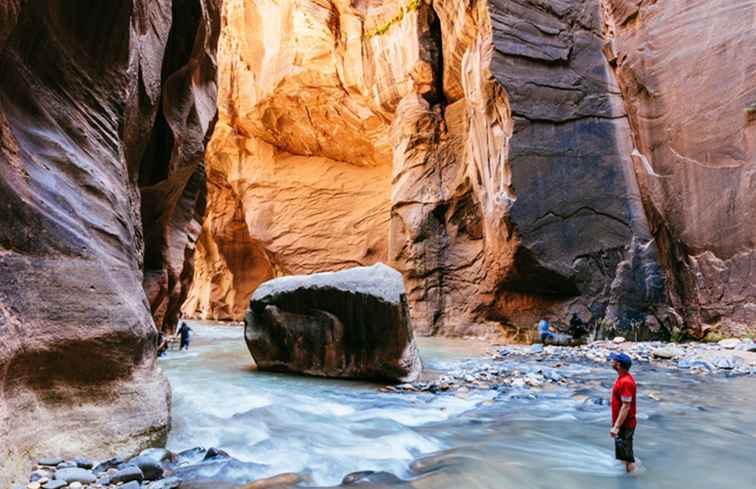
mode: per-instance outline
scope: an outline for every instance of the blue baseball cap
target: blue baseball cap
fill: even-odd
[[[609,355],[609,361],[617,361],[624,369],[629,370],[632,365],[632,360],[630,356],[624,353],[618,352],[611,352]]]

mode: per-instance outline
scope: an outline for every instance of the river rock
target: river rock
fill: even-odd
[[[59,464],[64,462],[65,461],[61,458],[55,457],[47,457],[49,458],[45,458],[38,460],[37,464],[41,466],[46,466],[55,467]]]
[[[181,486],[182,480],[178,477],[172,476],[154,482],[149,485],[147,489],[176,489]]]
[[[264,283],[253,294],[245,320],[245,337],[247,345],[259,368],[264,370],[285,371],[330,377],[379,379],[398,382],[407,382],[416,379],[422,368],[416,348],[401,273],[381,263],[368,267],[357,267],[341,271],[277,278]]]
[[[57,480],[53,480],[49,481],[42,485],[42,489],[60,489],[68,485],[65,481],[64,481],[56,479]]]
[[[161,478],[163,475],[164,471],[159,461],[149,457],[141,455],[130,460],[128,464],[138,467],[143,472],[144,479],[149,480],[155,480]]]
[[[119,488],[117,489],[139,489],[141,488],[141,484],[137,481],[131,481],[119,486]]]
[[[268,478],[257,480],[242,487],[241,489],[281,489],[295,486],[303,480],[299,474],[293,473],[284,473]],[[151,486],[150,489],[154,489]]]
[[[724,339],[718,342],[718,345],[726,349],[734,349],[741,344],[741,340],[736,338],[727,338],[729,339]]]
[[[685,353],[681,349],[674,347],[664,347],[662,348],[658,348],[652,351],[652,356],[656,358],[665,359],[671,359],[679,357]]]
[[[175,460],[176,456],[173,452],[164,448],[149,448],[140,452],[139,456],[148,458],[154,460],[158,462],[170,462]]]
[[[65,468],[57,470],[54,476],[56,480],[62,480],[68,483],[74,482],[91,483],[96,481],[96,477],[92,471],[77,467],[75,468]]]
[[[626,342],[626,338],[625,338],[621,336],[617,336],[612,339],[614,344],[620,344]]]
[[[722,356],[714,358],[712,364],[716,367],[720,369],[727,370],[731,370],[735,368],[739,363],[742,363],[742,361],[739,362],[740,359],[734,356],[730,355],[731,356]]]
[[[110,482],[112,484],[116,484],[120,482],[140,481],[144,480],[144,474],[138,466],[126,466],[126,467],[109,476]]]
[[[530,348],[530,352],[533,353],[543,353],[544,351],[544,345],[539,343],[534,343]]]

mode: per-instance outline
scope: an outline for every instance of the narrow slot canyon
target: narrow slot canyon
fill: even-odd
[[[756,213],[756,0],[111,0],[0,0],[0,359],[0,486],[15,489],[139,488],[372,487],[434,488],[524,486],[598,487],[612,477],[622,489],[632,487],[602,443],[612,443],[603,424],[613,375],[607,356],[621,351],[632,357],[639,380],[640,476],[652,486],[710,487],[725,479],[690,464],[727,456],[724,468],[734,473],[749,467],[738,453],[756,450],[753,438],[732,431],[741,409],[756,413]],[[139,453],[147,453],[141,480],[113,479]],[[92,471],[93,480],[54,482],[65,469]],[[554,438],[554,419],[573,423]],[[564,459],[551,455],[557,446],[568,447]],[[696,422],[711,424],[711,432],[698,433]],[[161,477],[147,477],[153,461]],[[551,464],[545,472],[533,454]]]

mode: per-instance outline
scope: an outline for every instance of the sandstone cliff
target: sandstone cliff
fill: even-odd
[[[614,64],[628,110],[634,145],[632,156],[650,226],[658,245],[666,272],[670,300],[694,334],[701,335],[712,327],[726,334],[742,335],[756,330],[756,154],[756,20],[756,1],[670,0],[663,2],[652,0],[604,0],[609,26],[607,54]]]
[[[192,275],[192,253],[204,207],[205,180],[203,164],[204,142],[216,114],[215,48],[220,27],[220,2],[213,0],[136,1],[132,2],[5,0],[0,2],[0,223],[0,380],[0,439],[5,447],[31,453],[95,453],[106,445],[128,451],[165,435],[169,418],[169,389],[155,362],[156,326],[172,326]]]
[[[425,334],[481,334],[522,331],[543,315],[607,335],[619,332],[634,338],[665,336],[685,325],[696,334],[721,321],[742,332],[752,319],[754,293],[750,278],[754,235],[752,214],[753,124],[743,113],[754,93],[753,66],[738,54],[753,51],[753,1],[739,0],[724,8],[713,1],[671,2],[604,0],[473,0],[313,2],[229,0],[225,3],[220,55],[219,122],[208,152],[209,208],[200,241],[194,285],[183,311],[200,317],[240,319],[248,296],[262,280],[278,275],[338,269],[385,259],[404,274],[415,328]],[[696,49],[680,46],[708,46],[710,41],[718,49],[699,67]],[[670,171],[649,177],[649,158],[663,161]],[[722,76],[729,82],[726,98],[715,86]],[[727,112],[727,126],[706,115]],[[712,12],[713,26],[703,26],[704,12]],[[729,197],[713,204],[723,190]]]

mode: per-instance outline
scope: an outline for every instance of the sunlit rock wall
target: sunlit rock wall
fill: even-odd
[[[169,388],[155,361],[156,325],[170,327],[186,294],[186,285],[192,274],[192,253],[204,208],[205,178],[202,163],[205,139],[212,126],[216,108],[215,51],[220,23],[220,5],[215,0],[137,1],[24,1],[0,0],[0,249],[0,439],[4,449],[33,456],[54,454],[103,456],[115,449],[124,454],[165,437],[169,420]]]
[[[647,215],[666,270],[671,302],[693,333],[701,335],[712,327],[722,334],[753,334],[756,326],[756,114],[756,0],[666,0],[604,0],[608,23],[607,54],[616,67],[616,75],[622,89],[634,137],[633,158]]]
[[[698,102],[700,118],[717,97],[703,96],[694,83],[681,89],[681,76],[697,64],[666,46],[657,2],[606,0],[535,0],[308,2],[227,1],[220,55],[222,72],[220,120],[209,153],[210,206],[200,243],[194,285],[183,311],[193,316],[240,319],[248,296],[262,280],[284,274],[330,270],[385,260],[403,273],[415,328],[421,333],[456,335],[504,333],[526,335],[541,317],[603,335],[621,334],[634,339],[666,337],[689,321],[688,330],[700,334],[701,310],[714,311],[706,321],[732,316],[748,318],[752,294],[747,283],[754,230],[748,208],[753,123],[743,118],[751,90],[752,62],[735,67],[735,53],[703,67],[738,73],[727,82],[735,100],[726,104],[734,134],[719,126],[706,138],[700,129],[678,136],[727,160],[717,174],[731,179],[706,189],[726,188],[736,207],[725,212],[736,239],[727,253],[701,243],[717,242],[715,221],[694,220],[698,191],[682,172],[666,191],[679,205],[660,204],[661,184],[636,175],[646,147],[667,155],[678,151],[656,119],[640,116],[646,91],[636,95],[633,83],[659,77],[659,93],[677,90],[671,110],[680,111],[681,130],[694,126],[696,118],[684,118],[683,93]],[[685,11],[675,23],[691,45],[707,43],[701,12],[711,10],[720,26],[739,15],[732,33],[722,27],[712,39],[733,40],[733,52],[752,49],[746,29],[753,2],[736,2],[733,8],[718,7],[711,1],[663,8],[663,12]],[[707,94],[717,92],[710,81],[700,81]],[[698,228],[696,252],[687,239]],[[729,296],[723,302],[713,297],[717,290]]]

